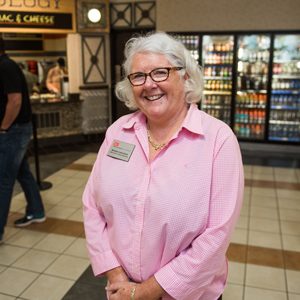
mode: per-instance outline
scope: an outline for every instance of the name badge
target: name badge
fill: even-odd
[[[121,160],[126,161],[128,162],[132,154],[135,147],[135,145],[120,141],[116,140],[114,140],[107,154],[108,156]]]

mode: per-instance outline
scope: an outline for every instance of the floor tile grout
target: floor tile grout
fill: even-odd
[[[247,278],[248,272],[254,268],[281,270],[284,274],[284,279],[281,283],[285,288],[284,293],[288,299],[289,293],[288,286],[289,280],[287,272],[298,272],[300,277],[300,251],[284,250],[285,244],[284,238],[290,238],[287,243],[291,250],[294,246],[293,241],[299,237],[298,231],[290,230],[300,222],[293,221],[293,212],[300,210],[296,201],[300,185],[299,179],[300,169],[290,173],[291,168],[285,168],[245,165],[246,172],[246,189],[249,194],[247,197],[246,222],[245,228],[236,228],[246,233],[245,243],[231,243],[228,252],[230,263],[244,264],[243,273],[243,284],[229,283],[242,289],[242,298],[234,300],[242,300],[249,296],[250,288],[271,292],[276,292],[276,288],[272,289],[249,284]],[[36,279],[31,282],[17,298],[23,300],[26,291],[30,294],[36,287],[40,276],[45,275],[64,280],[71,280],[74,284],[62,299],[66,300],[79,299],[77,286],[80,287],[82,275],[86,276],[85,282],[92,282],[92,275],[90,266],[74,280],[64,277],[43,273],[62,257],[70,257],[77,259],[88,260],[88,259],[65,252],[74,245],[78,239],[84,239],[84,233],[82,220],[69,220],[64,218],[48,217],[47,223],[31,225],[18,231],[5,241],[5,245],[12,247],[20,247],[8,242],[19,232],[31,230],[48,234],[30,247],[21,247],[26,251],[9,266],[2,265],[0,260],[0,275],[10,268],[35,273],[31,270],[12,265],[33,250],[54,254],[58,256],[40,273]],[[67,198],[82,192],[82,187],[72,192],[72,179],[76,179],[86,181],[92,167],[92,162],[97,153],[85,155],[90,159],[80,158],[55,172],[50,177],[53,181],[58,176],[70,181],[69,193],[64,190],[65,194],[52,208],[65,208],[65,215],[72,208],[74,211],[67,218],[79,211],[80,207],[76,208],[67,205],[68,202],[62,203]],[[51,233],[74,238],[61,252],[35,248],[40,243]],[[275,236],[279,237],[281,249],[257,246],[258,239],[250,240],[250,233],[255,234]],[[251,228],[251,222],[253,218],[268,222],[276,221],[280,232],[265,231]],[[265,199],[269,197],[264,195],[264,190],[275,195],[276,206],[272,207],[256,205],[253,199]],[[9,228],[13,229],[13,220],[22,214],[20,207],[19,212],[14,212],[10,215]],[[254,175],[264,171],[268,172],[272,170],[272,176],[264,176],[269,180],[264,180],[263,175]],[[50,199],[59,193],[59,189],[55,189],[55,184],[49,194]],[[266,214],[266,211],[276,211],[277,218],[272,220],[272,214]],[[295,173],[296,179],[286,174]],[[226,300],[233,300],[226,297],[226,290],[223,299]],[[265,212],[264,214],[252,215],[256,212]],[[265,205],[273,204],[270,199]],[[287,230],[294,234],[283,233]],[[282,181],[286,177],[290,182]],[[264,223],[270,227],[273,223]],[[0,298],[3,293],[0,286]],[[282,207],[283,200],[287,207]],[[99,294],[97,299],[103,299]],[[285,198],[281,196],[288,196],[292,198]],[[242,237],[240,234],[237,238]]]

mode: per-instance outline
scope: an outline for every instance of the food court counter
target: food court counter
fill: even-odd
[[[82,113],[81,115],[83,101],[79,99],[79,95],[69,97],[68,100],[62,97],[58,97],[53,94],[37,94],[30,97],[31,101],[32,109],[33,113],[35,116],[37,131],[38,138],[45,138],[66,136],[80,134],[82,133]]]

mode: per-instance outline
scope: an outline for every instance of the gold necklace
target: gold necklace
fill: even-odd
[[[163,148],[166,144],[166,143],[157,144],[153,141],[151,136],[150,133],[149,129],[147,129],[147,133],[148,139],[149,144],[153,147],[155,151],[157,151]]]

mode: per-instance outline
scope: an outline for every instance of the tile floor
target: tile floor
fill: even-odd
[[[73,300],[83,299],[88,300],[105,299],[103,288],[106,282],[93,277],[86,252],[82,221],[81,196],[97,153],[83,153],[76,156],[71,164],[61,166],[45,179],[53,184],[52,188],[41,192],[47,212],[47,222],[40,224],[34,224],[24,229],[13,228],[13,221],[24,213],[24,194],[16,187],[15,195],[13,199],[4,243],[0,248],[0,300],[18,299],[39,300]],[[244,164],[246,185],[242,212],[228,250],[229,266],[229,279],[222,300],[300,300],[300,168],[263,166]]]

